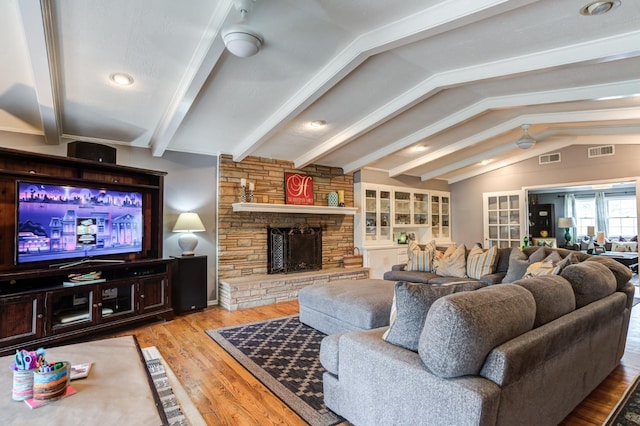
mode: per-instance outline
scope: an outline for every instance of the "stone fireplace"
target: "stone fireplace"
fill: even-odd
[[[305,272],[310,271],[322,270],[322,227],[312,227],[306,224],[298,224],[288,227],[267,227],[267,243],[268,241],[267,254],[268,261],[267,270],[268,274]]]

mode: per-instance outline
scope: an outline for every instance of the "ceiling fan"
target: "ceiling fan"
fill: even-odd
[[[235,8],[240,12],[241,16],[239,23],[233,25],[222,32],[222,36],[226,47],[229,52],[239,57],[249,57],[257,54],[264,41],[263,36],[246,24],[248,14],[251,10],[256,0],[235,0]]]
[[[535,140],[530,136],[528,132],[529,126],[528,124],[524,124],[520,126],[523,130],[523,134],[521,138],[515,142],[518,147],[522,149],[528,149],[535,145],[536,144],[536,140]]]

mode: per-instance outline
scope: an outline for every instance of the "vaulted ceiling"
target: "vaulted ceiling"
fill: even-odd
[[[576,144],[640,144],[640,1],[626,0],[607,14],[589,17],[580,12],[589,0],[256,0],[245,23],[263,35],[264,43],[257,55],[241,59],[225,50],[222,31],[241,20],[233,0],[9,0],[0,2],[0,131],[44,135],[44,144],[57,144],[75,140],[148,148],[155,157],[171,151],[213,155],[229,154],[239,161],[249,155],[290,160],[299,168],[312,163],[344,168],[347,173],[369,166],[388,173],[455,182],[528,158]],[[522,136],[521,124],[531,124],[529,131],[538,144],[526,151],[513,143]],[[117,86],[109,78],[118,71],[134,77],[133,85]],[[313,120],[325,120],[325,127],[310,127]]]

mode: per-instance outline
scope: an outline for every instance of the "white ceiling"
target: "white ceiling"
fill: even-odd
[[[571,145],[613,143],[640,144],[640,0],[623,0],[620,7],[603,16],[583,16],[578,12],[589,0],[257,0],[248,17],[248,24],[263,35],[266,42],[257,56],[237,58],[225,50],[221,30],[241,20],[232,0],[56,0],[7,0],[0,2],[0,131],[43,135],[47,145],[76,140],[147,147],[155,157],[170,151],[215,155],[230,154],[238,161],[250,155],[293,161],[297,168],[313,163],[343,168],[348,173],[367,166],[386,171],[392,176],[403,174],[456,182],[514,162]],[[531,124],[530,133],[538,142],[534,148],[522,151],[513,143],[522,135],[521,124]],[[127,72],[136,80],[130,87],[116,87],[108,78],[114,72]],[[327,120],[328,125],[320,130],[308,127],[311,120]]]

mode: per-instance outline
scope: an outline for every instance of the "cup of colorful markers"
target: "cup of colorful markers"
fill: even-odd
[[[32,351],[20,350],[16,352],[13,370],[13,378],[12,399],[18,401],[28,399],[33,397],[34,372],[45,362],[44,357],[45,353],[44,349],[40,348],[36,351]]]
[[[38,400],[51,400],[60,398],[65,396],[70,380],[71,363],[67,361],[62,361],[43,365],[36,369],[33,374],[33,399]]]

